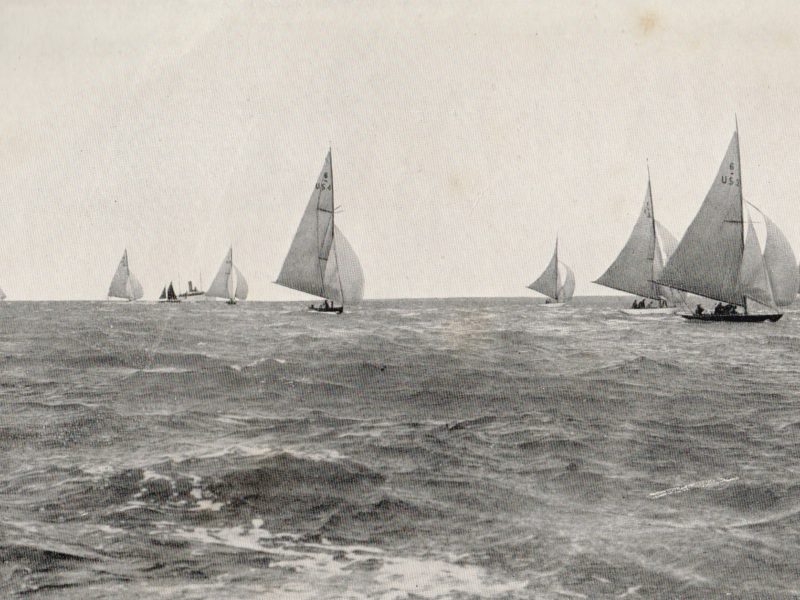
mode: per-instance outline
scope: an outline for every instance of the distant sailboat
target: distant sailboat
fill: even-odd
[[[713,312],[697,311],[682,317],[693,320],[743,322],[777,321],[783,315],[777,309],[793,303],[798,287],[798,275],[795,256],[787,240],[776,224],[763,214],[766,231],[765,249],[763,253],[752,220],[746,219],[741,183],[741,166],[738,131],[737,126],[717,176],[700,209],[677,248],[656,280],[658,284],[692,293],[728,304],[730,309],[719,304]],[[735,307],[743,307],[744,313],[736,312]]]
[[[601,277],[594,282],[609,288],[626,292],[658,302],[660,307],[646,307],[642,299],[640,308],[623,309],[625,313],[638,316],[672,314],[677,310],[675,304],[684,300],[681,293],[653,282],[661,272],[666,261],[677,246],[677,241],[667,229],[654,218],[654,213],[651,184],[648,170],[648,184],[644,203],[639,217],[627,242],[616,259]]]
[[[163,288],[158,300],[159,302],[163,302],[176,303],[181,301],[177,295],[174,289],[172,281],[168,285]]]
[[[334,222],[335,209],[331,152],[329,151],[315,187],[299,225],[279,275],[274,283],[326,299],[323,305],[309,307],[317,312],[342,313],[345,304],[359,301],[363,298],[364,278],[360,262],[347,240]]]
[[[570,267],[558,259],[558,240],[556,240],[555,250],[552,259],[545,270],[538,279],[528,286],[528,288],[548,296],[544,306],[555,307],[561,306],[572,298],[575,290],[575,279],[574,274]]]
[[[125,250],[111,283],[108,293],[108,298],[121,298],[130,301],[141,299],[143,296],[143,289],[141,285],[129,268],[127,250]]]
[[[233,264],[232,257],[232,248],[230,248],[220,268],[206,293],[206,297],[223,298],[228,299],[228,304],[235,304],[237,300],[246,300],[248,293],[248,285],[246,280],[237,267]]]
[[[7,296],[6,296],[5,292],[1,289],[0,290],[0,301],[5,300]]]

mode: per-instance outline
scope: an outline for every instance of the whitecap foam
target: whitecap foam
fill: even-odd
[[[502,580],[477,565],[463,564],[464,556],[454,559],[403,556],[393,556],[376,547],[335,545],[323,539],[321,543],[303,543],[301,537],[290,533],[273,534],[262,528],[262,519],[254,519],[250,526],[213,529],[208,528],[178,529],[172,532],[175,537],[205,544],[216,544],[269,554],[271,568],[287,568],[290,579],[274,590],[279,597],[300,600],[321,598],[321,590],[329,590],[330,598],[341,597],[343,590],[349,598],[380,598],[384,600],[398,600],[410,598],[439,599],[471,594],[483,598],[506,597],[527,587],[528,581]]]

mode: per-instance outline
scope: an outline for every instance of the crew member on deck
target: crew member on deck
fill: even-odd
[[[705,311],[705,310],[700,303],[696,306],[695,313],[696,315],[701,316]]]

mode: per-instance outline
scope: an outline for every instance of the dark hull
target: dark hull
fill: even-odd
[[[343,307],[327,308],[314,306],[310,306],[309,309],[311,311],[324,313],[328,313],[343,314]]]
[[[699,315],[693,314],[688,315],[683,314],[682,317],[688,320],[707,321],[734,322],[747,322],[751,323],[768,321],[773,322],[777,321],[784,315],[780,314],[706,314]]]

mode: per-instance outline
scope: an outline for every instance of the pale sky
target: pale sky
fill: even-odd
[[[650,164],[656,215],[679,239],[702,202],[726,151],[738,114],[744,196],[771,216],[800,251],[800,6],[795,2],[313,2],[5,1],[0,4],[0,285],[11,299],[103,299],[124,247],[148,298],[155,298],[166,281],[202,278],[208,285],[232,243],[235,262],[249,280],[251,300],[308,298],[273,284],[330,145],[332,149],[339,225],[362,260],[368,298],[444,296],[540,296],[524,288],[546,267],[558,234],[562,259],[575,270],[578,295],[614,293],[593,283],[620,251],[642,207]]]

